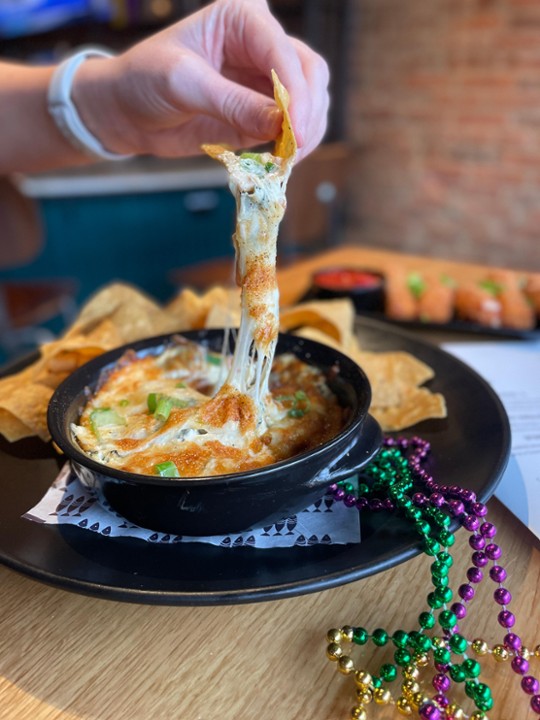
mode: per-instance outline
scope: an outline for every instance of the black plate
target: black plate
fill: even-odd
[[[418,554],[420,550],[418,538],[404,521],[384,514],[363,512],[361,522],[363,539],[360,544],[265,550],[246,548],[227,549],[196,543],[160,546],[124,538],[108,538],[71,526],[40,525],[21,518],[43,495],[56,475],[60,462],[50,447],[36,440],[0,444],[0,560],[9,566],[39,580],[70,590],[117,600],[156,604],[187,605],[227,604],[277,599],[326,589],[383,571]],[[506,465],[510,447],[510,434],[507,416],[499,400],[486,382],[456,358],[395,328],[367,319],[360,319],[359,326],[361,343],[364,349],[409,351],[434,368],[436,376],[430,384],[432,390],[442,392],[447,399],[448,419],[422,422],[404,435],[418,434],[432,442],[433,454],[430,470],[440,482],[470,487],[484,502],[492,495]]]

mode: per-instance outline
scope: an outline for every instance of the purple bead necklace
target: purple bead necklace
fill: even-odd
[[[488,720],[487,714],[494,706],[491,689],[480,680],[482,668],[479,658],[490,655],[498,662],[511,661],[512,670],[521,677],[521,688],[528,697],[532,711],[540,716],[540,682],[529,671],[529,660],[534,655],[540,659],[540,644],[531,652],[513,631],[515,616],[508,608],[513,597],[504,585],[508,574],[500,561],[503,551],[494,541],[497,531],[496,526],[487,521],[487,509],[470,490],[453,485],[438,485],[423,466],[430,451],[429,442],[417,437],[385,440],[383,447],[376,457],[363,471],[357,487],[350,481],[335,482],[327,489],[330,495],[350,508],[395,512],[411,521],[422,540],[424,553],[432,558],[431,571],[432,590],[427,596],[427,608],[418,615],[418,627],[410,631],[398,630],[391,634],[379,627],[370,633],[364,628],[347,625],[327,631],[327,658],[336,663],[340,673],[354,676],[357,701],[349,716],[354,720],[367,720],[369,706],[394,704],[399,714],[405,716],[415,715],[426,720]],[[481,637],[469,641],[460,631],[458,622],[466,617],[477,588],[486,575],[497,585],[492,597],[498,607],[497,621],[506,632],[502,642],[491,649]],[[449,584],[449,571],[454,562],[450,550],[456,538],[449,528],[456,521],[470,533],[469,544],[472,550],[471,565],[466,573],[467,581],[459,586],[456,598]],[[345,652],[344,644],[364,645],[370,640],[379,647],[394,645],[394,663],[382,664],[376,675],[358,667],[350,654]],[[461,684],[476,708],[470,714],[450,699],[451,686]],[[432,663],[435,670],[431,683],[434,692],[428,693],[420,684],[422,672]],[[394,698],[388,687],[399,675],[401,682],[400,695]]]

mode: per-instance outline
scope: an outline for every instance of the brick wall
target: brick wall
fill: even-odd
[[[350,186],[348,241],[383,247],[401,248],[410,252],[540,270],[540,0],[354,0],[354,27],[352,31],[351,88],[348,135],[354,147],[355,159]]]

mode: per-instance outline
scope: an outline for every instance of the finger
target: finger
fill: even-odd
[[[222,75],[197,55],[189,54],[184,56],[177,63],[171,78],[171,85],[173,89],[173,102],[181,111],[195,114],[200,113],[211,116],[221,122],[229,124],[240,135],[244,135],[262,140],[269,140],[275,138],[279,132],[281,121],[281,115],[272,98],[232,81]]]
[[[176,127],[165,129],[153,134],[148,140],[147,152],[162,157],[178,157],[200,155],[202,142],[213,144],[222,144],[233,149],[245,149],[261,145],[261,140],[242,134],[233,127],[227,123],[221,122],[210,116],[198,115]]]
[[[326,131],[329,105],[329,96],[328,91],[329,73],[327,63],[301,40],[293,39],[309,89],[312,100],[311,112],[306,121],[306,136],[304,145],[299,149],[298,160],[300,160],[308,154],[320,143]]]
[[[265,3],[257,3],[257,6],[245,5],[245,14],[225,20],[230,26],[225,33],[224,58],[230,65],[238,68],[252,66],[265,76],[269,77],[273,68],[276,72],[280,80],[287,90],[291,99],[290,114],[298,145],[303,145],[306,126],[311,110],[311,100],[308,86],[297,50],[292,40],[268,10]]]
[[[232,81],[248,88],[268,97],[273,98],[273,86],[271,76],[267,76],[261,73],[257,70],[249,70],[245,68],[237,68],[224,65],[221,69],[223,76]]]

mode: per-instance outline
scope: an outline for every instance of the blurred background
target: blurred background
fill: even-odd
[[[326,58],[332,71],[332,106],[328,132],[321,148],[294,169],[288,192],[288,208],[279,238],[280,264],[344,243],[398,249],[408,252],[540,271],[540,3],[529,0],[309,0],[270,0],[271,8],[289,32],[303,38]],[[222,167],[203,157],[175,162],[146,158],[42,175],[0,179],[0,360],[60,332],[91,292],[116,278],[131,282],[163,302],[185,285],[199,286],[231,279],[234,206]],[[206,4],[203,0],[0,0],[0,58],[36,63],[54,63],[80,45],[99,44],[117,51]]]

